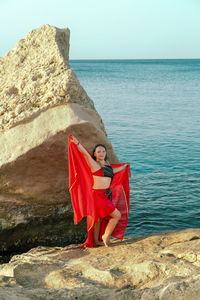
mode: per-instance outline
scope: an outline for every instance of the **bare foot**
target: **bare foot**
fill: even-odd
[[[97,246],[104,246],[104,242],[100,241],[95,241],[94,243],[94,247]]]
[[[110,238],[105,236],[104,234],[102,237],[103,242],[105,246],[105,247],[109,247],[110,242]]]

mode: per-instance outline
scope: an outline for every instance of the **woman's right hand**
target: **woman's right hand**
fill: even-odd
[[[79,142],[76,137],[75,138],[72,134],[72,143],[73,141],[76,145],[80,143]]]

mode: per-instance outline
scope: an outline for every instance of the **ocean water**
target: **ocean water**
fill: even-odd
[[[126,236],[133,236],[153,234],[158,232],[191,228],[200,228],[200,59],[192,60],[71,60],[70,65],[78,77],[81,84],[94,102],[96,108],[103,120],[109,138],[121,162],[130,162],[132,176],[130,180],[130,212],[129,221],[126,232]]]

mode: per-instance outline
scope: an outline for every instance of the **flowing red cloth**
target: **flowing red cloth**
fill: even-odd
[[[87,216],[87,226],[88,236],[86,242],[81,246],[86,247],[93,247],[93,239],[94,225],[101,217],[102,219],[100,233],[100,241],[110,218],[109,215],[116,207],[121,213],[121,218],[111,235],[121,240],[122,240],[128,223],[129,207],[129,185],[130,167],[126,168],[114,174],[114,177],[110,187],[112,192],[112,201],[108,199],[108,195],[105,195],[105,190],[92,190],[93,182],[93,177],[89,166],[83,154],[79,150],[77,146],[72,142],[70,134],[68,142],[69,179],[69,185],[74,213],[74,223],[77,224],[83,217]],[[122,166],[124,163],[120,164],[110,164],[114,168]],[[90,155],[90,153],[86,150]]]

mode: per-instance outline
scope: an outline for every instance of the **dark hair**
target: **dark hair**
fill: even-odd
[[[92,157],[95,161],[96,159],[96,157],[94,155],[95,152],[97,147],[101,146],[102,147],[106,150],[106,155],[105,159],[106,161],[108,159],[107,154],[107,150],[105,146],[106,145],[101,144],[97,144],[97,146],[96,144],[92,152]]]

